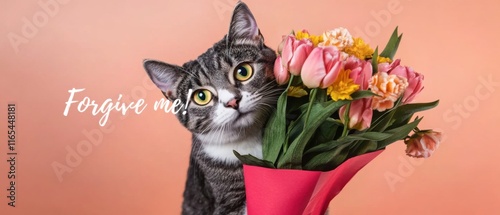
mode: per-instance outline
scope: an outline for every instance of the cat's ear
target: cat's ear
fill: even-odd
[[[232,41],[238,38],[244,39],[248,39],[262,41],[263,39],[258,27],[255,19],[250,10],[245,3],[239,1],[234,9],[227,40]]]
[[[177,85],[180,81],[180,79],[186,74],[181,67],[154,60],[144,60],[143,65],[149,76],[153,82],[169,99],[176,98],[176,93]]]

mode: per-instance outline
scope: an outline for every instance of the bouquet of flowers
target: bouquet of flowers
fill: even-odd
[[[286,85],[286,89],[278,99],[277,108],[269,120],[264,132],[263,143],[263,160],[249,155],[234,154],[244,163],[244,172],[247,195],[247,205],[249,214],[324,214],[330,202],[359,170],[378,155],[389,144],[403,140],[407,147],[406,154],[413,157],[429,157],[441,141],[441,133],[431,130],[421,130],[417,127],[423,117],[412,117],[417,112],[427,110],[437,106],[438,101],[427,103],[411,103],[423,88],[423,75],[406,66],[400,65],[400,60],[394,58],[402,37],[396,28],[384,49],[379,53],[378,48],[373,49],[360,38],[353,38],[346,28],[338,28],[319,35],[313,35],[304,30],[284,36],[279,48],[274,71],[277,82],[281,85]]]

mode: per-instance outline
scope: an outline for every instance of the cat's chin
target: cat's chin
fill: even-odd
[[[219,112],[215,118],[214,122],[213,122],[215,126],[219,127],[219,126],[232,128],[240,130],[244,130],[250,127],[260,127],[262,126],[257,124],[261,121],[259,119],[263,117],[262,114],[257,111],[247,109],[241,110],[228,109],[224,108]]]
[[[224,129],[216,129],[206,132],[202,134],[198,132],[196,135],[206,143],[219,144],[223,144],[230,143],[236,141],[240,141],[249,137],[254,137],[261,132],[263,125],[259,125],[256,119],[258,113],[254,112],[248,112],[246,113],[238,113],[238,115],[233,116],[234,118],[229,122],[224,125]]]
[[[254,112],[249,112],[243,113],[239,112],[231,126],[237,127],[240,128],[244,128],[252,126],[254,126],[256,122],[255,121],[256,113]]]

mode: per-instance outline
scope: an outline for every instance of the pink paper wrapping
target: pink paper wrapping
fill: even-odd
[[[273,169],[254,166],[244,165],[244,177],[246,189],[248,215],[323,215],[327,209],[330,202],[342,189],[357,172],[382,152],[383,150],[377,151],[350,158],[335,169],[327,172],[302,170],[280,169]]]

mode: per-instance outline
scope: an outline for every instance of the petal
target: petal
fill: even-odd
[[[332,67],[331,69],[327,71],[327,73],[324,77],[322,81],[320,86],[321,88],[325,88],[333,84],[337,78],[339,74],[342,67],[342,63],[341,61],[337,61]]]
[[[334,63],[341,60],[341,58],[340,51],[335,47],[327,46],[329,47],[324,47],[323,52],[324,54],[323,59],[325,63],[325,66],[326,70],[331,70],[331,68],[336,64]]]
[[[301,77],[304,84],[305,85],[309,88],[315,88],[319,87],[321,82],[326,74],[325,65],[324,61],[323,60],[323,49],[318,47],[314,49],[313,49],[305,61],[302,68]]]
[[[364,110],[363,103],[361,100],[354,100],[356,101],[352,101],[350,110],[349,114],[350,118],[350,127],[353,128],[358,127],[355,125],[358,125],[362,120],[362,115]]]
[[[280,85],[287,83],[290,75],[289,74],[283,67],[281,61],[282,60],[281,57],[277,57],[274,66],[274,73],[276,80],[276,82]]]
[[[398,66],[392,69],[392,70],[387,73],[390,75],[396,75],[400,77],[408,78],[408,73],[407,75],[406,67],[402,66]]]
[[[350,123],[351,128],[353,128],[359,130],[363,130],[369,127],[370,127],[373,112],[371,106],[371,99],[369,98],[363,98],[365,99],[361,99],[353,101],[351,105],[350,113],[349,113],[351,117],[350,118],[351,122]]]
[[[294,52],[294,54],[291,60],[290,59],[289,67],[290,73],[292,73],[294,75],[299,75],[303,65],[308,56],[309,53],[307,45],[302,45],[298,47],[297,48]]]
[[[339,117],[342,123],[343,122],[345,125],[344,117],[346,109],[346,105],[342,106],[339,110]]]
[[[285,68],[288,69],[288,64],[291,59],[293,56],[293,51],[294,51],[293,47],[293,43],[295,39],[292,35],[287,36],[287,37],[283,47],[282,54],[282,63]]]
[[[391,63],[391,67],[393,68],[400,65],[400,63],[401,59],[397,59],[395,60]]]
[[[382,63],[378,64],[378,72],[386,72],[390,71],[390,67],[391,68],[389,63]]]
[[[360,78],[359,76],[356,83],[360,85],[360,90],[367,90],[369,86],[369,82],[371,77],[372,77],[372,73],[373,71],[371,63],[369,63],[365,61],[363,68],[360,74]]]
[[[349,56],[351,57],[348,57],[344,65],[344,69],[354,70],[355,69],[361,67],[361,63],[359,59],[354,56]]]
[[[363,108],[364,110],[362,116],[362,121],[363,123],[361,128],[362,130],[370,127],[372,120],[373,116],[373,112],[371,108],[372,99],[370,98],[365,98],[363,99],[362,100],[363,104]]]
[[[410,82],[409,83],[404,95],[404,102],[405,104],[411,102],[423,89],[424,88],[423,83],[423,76],[422,76],[417,73],[415,74],[417,74],[415,78]]]

